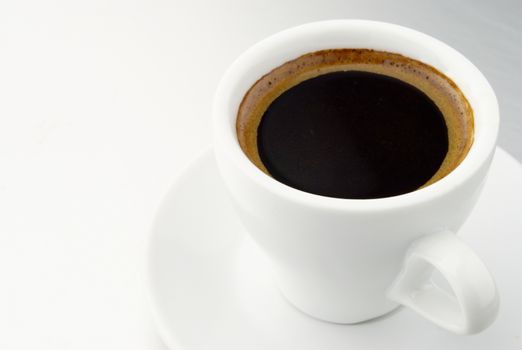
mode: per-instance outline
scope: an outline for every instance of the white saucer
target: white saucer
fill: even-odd
[[[460,234],[484,260],[496,278],[501,296],[501,308],[498,319],[491,328],[476,336],[457,336],[443,331],[404,308],[380,319],[356,325],[338,325],[315,320],[303,314],[288,304],[279,293],[272,282],[268,263],[263,255],[245,234],[232,209],[218,174],[212,153],[207,152],[190,165],[164,198],[152,229],[148,258],[149,288],[154,316],[161,336],[171,350],[321,350],[438,349],[509,350],[522,348],[522,166],[504,151],[498,149],[483,195]]]

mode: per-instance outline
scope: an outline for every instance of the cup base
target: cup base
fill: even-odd
[[[325,308],[308,308],[304,305],[300,305],[294,302],[297,298],[289,296],[280,283],[277,286],[280,293],[287,303],[305,315],[319,321],[336,324],[345,325],[355,325],[367,322],[377,321],[383,319],[401,309],[401,305],[399,304],[388,301],[384,301],[384,307],[379,308],[379,310],[371,310],[362,312],[354,309],[352,315],[340,315],[338,308],[332,308],[331,312],[328,313]]]

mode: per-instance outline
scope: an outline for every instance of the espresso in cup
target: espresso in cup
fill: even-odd
[[[239,108],[236,123],[237,136],[242,150],[259,169],[280,182],[299,190],[324,196],[349,199],[370,199],[397,196],[430,185],[446,176],[460,164],[468,152],[473,141],[473,112],[466,98],[453,81],[435,68],[419,61],[395,53],[363,49],[330,49],[305,54],[274,69],[259,79],[246,93]]]

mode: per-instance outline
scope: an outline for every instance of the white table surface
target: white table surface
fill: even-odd
[[[342,0],[318,1],[154,1],[6,1],[0,3],[0,349],[165,349],[155,332],[150,316],[144,286],[144,258],[148,227],[160,199],[186,163],[210,144],[210,101],[220,76],[233,59],[247,47],[266,36],[287,27],[310,21],[335,18],[364,18],[388,21],[412,27],[442,39],[469,57],[484,73],[496,90],[501,106],[502,124],[500,145],[522,160],[522,20],[522,1],[366,1]]]

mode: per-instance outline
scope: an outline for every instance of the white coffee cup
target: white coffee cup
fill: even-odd
[[[235,61],[223,77],[216,94],[213,109],[215,154],[221,175],[231,195],[239,216],[249,233],[272,261],[277,283],[285,297],[300,310],[318,319],[339,323],[357,323],[383,315],[402,304],[441,327],[458,334],[476,333],[488,327],[496,318],[499,304],[498,293],[493,279],[483,263],[471,249],[455,235],[468,216],[479,196],[494,153],[499,123],[498,105],[494,92],[481,72],[460,53],[436,39],[413,30],[392,24],[361,20],[334,20],[307,24],[289,29],[272,36],[251,47]],[[475,135],[473,145],[463,162],[445,178],[422,189],[394,197],[365,200],[338,199],[311,194],[287,186],[262,173],[244,154],[238,142],[235,125],[239,105],[248,89],[262,76],[277,66],[306,53],[328,48],[365,48],[399,53],[431,65],[452,79],[466,96],[474,112]],[[446,288],[432,275],[444,277]]]

